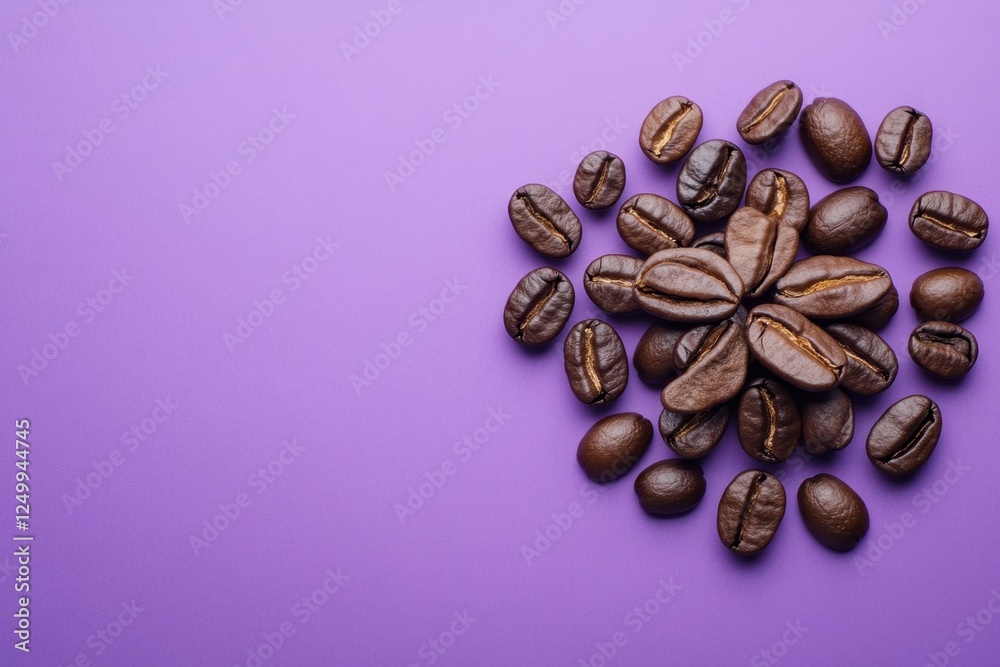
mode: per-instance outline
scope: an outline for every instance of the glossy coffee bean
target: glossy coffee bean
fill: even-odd
[[[612,415],[602,418],[589,429],[580,441],[577,453],[577,461],[591,479],[601,483],[606,483],[617,479],[627,473],[642,457],[652,441],[653,430],[651,422],[638,413],[627,412]]]
[[[640,128],[639,145],[643,152],[649,159],[658,164],[667,164],[680,160],[694,145],[703,125],[703,115],[700,107],[689,99],[679,96],[673,96],[657,104],[648,114]]]
[[[616,314],[628,314],[642,311],[633,294],[634,280],[643,263],[640,259],[625,255],[611,254],[596,258],[587,268],[584,277],[585,290],[592,301],[605,312]]]
[[[853,403],[847,394],[838,388],[826,392],[803,395],[800,411],[802,423],[802,435],[804,448],[809,454],[816,455],[839,450],[847,446],[852,440],[855,428]]]
[[[564,367],[573,393],[582,402],[588,404],[608,403],[616,399],[624,390],[628,380],[628,362],[624,346],[618,334],[611,325],[597,319],[590,319],[579,322],[572,327],[564,343]]]
[[[674,365],[680,375],[665,386],[661,394],[661,404],[669,411],[690,414],[700,412],[729,401],[739,393],[746,379],[749,363],[749,355],[742,325],[732,320],[725,320],[721,323],[696,327],[680,338],[674,352]]]
[[[878,194],[869,188],[861,186],[855,186],[838,190],[823,198],[811,208],[808,224],[802,236],[803,243],[815,254],[842,255],[851,253],[872,242],[885,226],[888,216],[886,208],[880,203]]]
[[[899,306],[899,294],[894,284],[887,293],[872,306],[846,319],[851,322],[872,329],[880,329],[889,323],[898,310]]]
[[[761,144],[776,138],[790,127],[798,115],[802,105],[802,92],[792,81],[782,80],[768,86],[757,93],[742,112],[737,121],[737,129],[741,137],[749,144]]]
[[[964,196],[944,191],[933,191],[921,195],[914,204],[909,215],[909,225],[914,234],[923,241],[938,248],[953,251],[968,251],[980,247],[987,236],[989,221],[987,215],[980,205]]]
[[[729,424],[730,409],[727,403],[693,414],[683,414],[662,410],[658,424],[659,432],[666,445],[682,458],[699,458],[706,455],[716,446],[723,436]]]
[[[840,479],[828,474],[822,473],[803,481],[798,490],[798,503],[801,515],[808,530],[821,543],[828,548],[841,551],[850,549],[860,541],[868,532],[870,521],[867,507],[858,494]]]
[[[796,262],[776,284],[774,299],[776,303],[793,308],[806,316],[821,319],[838,319],[858,314],[875,305],[892,288],[892,281],[887,271],[882,267],[849,257],[825,255],[819,255]]]
[[[699,503],[705,494],[706,485],[702,468],[697,462],[683,459],[668,459],[651,465],[640,473],[635,480],[634,489],[643,510],[652,515],[672,515],[689,511]]]
[[[867,442],[867,454],[872,463],[881,470],[893,476],[905,476],[913,473],[927,460],[937,445],[942,427],[942,419],[940,410],[936,403],[925,396],[913,395],[901,400],[889,407],[872,427]]]
[[[809,218],[810,198],[808,190],[801,178],[791,172],[779,169],[769,168],[761,171],[752,178],[747,188],[745,204],[762,212],[778,221],[794,227],[800,234],[805,228]]]
[[[735,212],[728,221],[724,235],[726,257],[744,282],[745,296],[753,298],[764,295],[789,269],[795,261],[799,238],[794,228],[766,215],[753,207],[743,207]]]
[[[719,231],[708,233],[693,240],[689,247],[707,250],[725,259],[726,255],[724,244],[724,232]]]
[[[564,274],[554,268],[543,267],[527,273],[518,283],[508,298],[505,306],[503,318],[506,331],[517,342],[527,346],[534,346],[549,342],[561,332],[571,313],[574,305],[575,295],[571,282]]]
[[[628,199],[621,207],[617,216],[617,228],[622,239],[631,247],[639,252],[649,255],[664,249],[689,246],[694,237],[694,226],[687,214],[677,205],[665,198],[658,195],[645,193],[636,195]]]
[[[883,120],[876,134],[875,143],[875,153],[878,163],[887,171],[900,174],[913,174],[927,162],[930,155],[933,135],[932,124],[926,115],[908,106],[903,106],[890,111]]]
[[[897,358],[891,347],[876,333],[862,326],[849,323],[836,323],[823,328],[838,342],[846,354],[847,364],[841,379],[840,387],[861,395],[873,395],[883,392],[891,386],[898,374],[898,363]]]
[[[800,121],[800,134],[807,151],[819,170],[833,182],[848,182],[860,176],[870,163],[872,155],[872,142],[867,129],[857,112],[844,101],[834,98],[817,98],[802,110]]]
[[[508,206],[508,215],[517,234],[540,254],[553,258],[563,258],[573,253],[579,245],[582,234],[582,229],[579,219],[566,202],[556,193],[544,185],[530,184],[517,189],[510,199]]]
[[[688,331],[689,327],[676,325],[668,323],[655,323],[646,330],[635,348],[632,361],[639,377],[645,383],[662,386],[676,374],[673,359],[674,350],[679,339]]]
[[[719,503],[717,523],[718,534],[724,546],[734,552],[743,555],[751,555],[759,553],[771,542],[779,527],[785,512],[786,497],[783,485],[777,477],[764,471],[752,469],[738,474],[726,488]]]
[[[930,374],[941,378],[950,379],[961,377],[970,371],[975,364],[978,357],[978,344],[973,334],[960,325],[947,322],[927,322],[918,326],[911,334],[908,345],[908,350],[913,361]]]
[[[984,297],[984,285],[978,275],[966,269],[957,267],[944,267],[929,271],[916,278],[910,291],[910,303],[921,321],[947,321],[958,322],[967,318],[977,310]]]
[[[743,283],[736,271],[726,260],[705,249],[678,248],[660,251],[650,256],[640,270],[633,289],[640,305],[646,312],[670,321],[699,323],[719,320],[732,316],[737,310],[744,293]]]
[[[754,459],[767,463],[778,463],[788,460],[795,452],[801,433],[801,419],[793,394],[783,382],[769,378],[758,378],[750,383],[740,397],[737,409],[737,434],[743,450]]]
[[[842,347],[828,334],[797,311],[777,304],[761,304],[750,310],[746,322],[746,334],[750,351],[766,368],[797,388],[807,391],[824,391],[838,385],[846,368],[847,357]]]
[[[620,157],[600,149],[585,156],[578,167],[574,179],[573,188],[577,201],[587,209],[596,210],[606,209],[616,203],[624,190],[626,177],[624,164]]]
[[[678,202],[694,221],[711,222],[723,219],[736,210],[743,196],[746,184],[746,162],[743,153],[736,145],[724,140],[711,140],[697,146],[685,160],[678,175],[677,186]]]

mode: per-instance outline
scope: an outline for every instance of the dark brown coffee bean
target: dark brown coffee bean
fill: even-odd
[[[867,534],[870,521],[867,507],[858,494],[840,479],[828,474],[822,473],[803,481],[798,490],[798,505],[806,527],[819,542],[830,549],[843,551],[852,548]]]
[[[517,189],[508,204],[508,212],[512,225],[519,236],[541,254],[553,258],[563,258],[575,251],[581,241],[582,229],[579,219],[566,202],[557,194],[546,186],[537,184],[530,184]]]
[[[912,395],[901,400],[889,407],[872,427],[867,442],[867,455],[876,467],[893,476],[905,476],[913,473],[927,460],[937,445],[942,427],[942,417],[938,405],[926,396]]]
[[[639,139],[639,146],[648,158],[658,164],[667,164],[677,161],[692,148],[702,128],[703,116],[701,109],[697,104],[681,96],[673,96],[657,104],[648,114],[641,127]]]
[[[653,432],[651,421],[639,414],[630,412],[612,415],[602,418],[589,429],[580,441],[577,453],[577,460],[588,476],[595,481],[605,483],[615,480],[627,473],[642,457],[651,443]]]
[[[957,324],[946,322],[927,322],[918,326],[912,333],[909,340],[908,349],[911,358],[922,368],[929,373],[940,378],[951,379],[963,376],[970,371],[975,364],[978,357],[978,344],[975,337],[968,330]]]
[[[678,175],[677,188],[678,202],[693,220],[704,222],[712,222],[726,217],[736,210],[743,196],[746,184],[746,162],[743,153],[736,145],[724,140],[710,140],[696,147],[684,162]]]
[[[733,552],[743,555],[751,555],[759,553],[770,543],[777,531],[785,512],[786,498],[784,488],[780,480],[772,474],[759,470],[751,469],[738,474],[726,488],[719,503],[717,523],[718,534],[723,544]]]
[[[848,318],[849,321],[871,329],[880,329],[889,323],[898,310],[899,306],[899,294],[894,284],[887,293],[872,306],[867,309]]]
[[[579,203],[588,209],[595,210],[605,209],[617,202],[625,187],[626,175],[623,161],[617,156],[606,151],[600,150],[591,153],[584,157],[577,169],[573,185],[574,193]]]
[[[804,448],[809,454],[816,455],[839,450],[847,446],[853,438],[855,428],[853,403],[848,395],[839,389],[833,389],[826,392],[809,394],[802,397],[801,416]]]
[[[725,259],[726,255],[724,244],[724,232],[720,231],[716,232],[711,232],[693,240],[690,247],[695,248],[708,250]]]
[[[579,322],[572,327],[564,343],[564,366],[573,393],[582,402],[588,404],[608,403],[616,399],[624,390],[628,380],[628,362],[624,346],[618,334],[611,325],[597,319],[590,319]]]
[[[640,339],[633,354],[633,364],[641,380],[646,383],[662,386],[677,373],[673,363],[673,353],[679,339],[688,331],[688,327],[674,325],[666,323],[654,323],[646,331]]]
[[[987,236],[989,221],[986,213],[979,204],[963,196],[944,191],[933,191],[921,195],[914,204],[909,215],[909,225],[914,234],[926,243],[945,250],[956,251],[968,251],[980,247]]]
[[[595,304],[608,313],[627,314],[641,311],[633,293],[634,280],[644,261],[631,256],[612,254],[596,258],[586,269],[584,279],[584,286],[588,295]]]
[[[728,404],[722,404],[701,412],[689,415],[662,410],[658,425],[661,436],[667,446],[683,458],[698,458],[706,455],[718,444],[727,429],[730,417],[730,409]]]
[[[661,394],[661,403],[666,410],[688,414],[700,412],[729,401],[739,393],[746,379],[749,362],[749,354],[741,325],[730,319],[715,325],[705,325],[692,329],[679,340],[674,352],[674,364],[680,375],[665,386]]]
[[[984,286],[982,280],[974,273],[966,269],[957,267],[945,267],[929,271],[916,278],[910,291],[910,303],[921,321],[945,321],[958,322],[967,318],[977,310],[984,297]]]
[[[777,283],[774,298],[776,303],[793,308],[806,316],[821,319],[838,319],[858,314],[873,306],[888,292],[892,285],[891,277],[884,268],[849,257],[821,255],[796,262]]]
[[[750,383],[741,395],[737,410],[737,433],[743,450],[754,459],[767,463],[777,463],[785,461],[794,454],[801,434],[801,419],[793,394],[783,382],[768,378],[758,378]]]
[[[772,84],[757,93],[740,115],[737,121],[737,128],[741,137],[749,144],[761,144],[774,139],[790,127],[798,115],[802,105],[802,92],[792,81],[782,80]]]
[[[913,174],[927,162],[930,154],[933,134],[931,122],[927,116],[909,106],[903,106],[890,111],[881,124],[877,132],[875,142],[875,155],[880,165],[889,172],[901,174]]]
[[[810,200],[808,189],[801,178],[791,172],[779,169],[769,168],[761,171],[753,177],[747,188],[745,204],[750,206],[781,222],[794,227],[800,234],[805,228],[809,218]]]
[[[824,391],[838,385],[847,363],[846,354],[837,341],[797,311],[777,304],[761,304],[750,310],[746,322],[746,333],[750,351],[766,368],[794,386],[807,391]]]
[[[622,205],[617,216],[617,228],[623,240],[632,248],[647,255],[665,249],[688,246],[694,237],[694,226],[687,214],[679,207],[667,199],[658,195],[646,193],[633,196]]]
[[[838,190],[823,198],[812,207],[806,229],[802,236],[803,243],[815,254],[843,255],[851,253],[872,242],[884,227],[888,216],[887,210],[879,201],[878,194],[868,187],[855,186]]]
[[[859,325],[847,323],[836,323],[823,328],[842,346],[847,358],[847,364],[841,379],[840,387],[862,395],[872,395],[883,392],[891,386],[897,376],[898,362],[895,354],[890,346],[876,333]]]
[[[669,459],[653,464],[641,472],[635,480],[634,489],[643,510],[653,515],[672,515],[689,511],[699,503],[705,494],[706,485],[702,468],[697,462],[683,459]]]
[[[667,320],[679,322],[704,322],[715,321],[729,317],[736,312],[744,293],[743,283],[736,271],[726,260],[705,249],[678,248],[659,251],[648,258],[640,270],[633,289],[640,306],[647,312]]]
[[[807,151],[818,168],[833,182],[848,182],[860,176],[870,163],[872,155],[872,144],[870,136],[862,120],[855,110],[843,101],[835,98],[817,98],[802,110],[800,122],[800,134]]]
[[[787,272],[794,262],[798,248],[798,234],[793,227],[768,216],[752,207],[743,207],[735,212],[728,221],[724,235],[726,257],[744,282],[746,296],[752,298],[763,296]]]
[[[505,329],[512,338],[523,345],[532,346],[547,343],[557,336],[566,324],[574,306],[575,294],[570,280],[558,270],[546,266],[527,273],[518,283],[507,300],[503,315]]]

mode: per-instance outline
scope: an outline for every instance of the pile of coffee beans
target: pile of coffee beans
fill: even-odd
[[[852,393],[868,397],[886,391],[897,377],[898,357],[876,330],[886,325],[899,308],[899,294],[886,268],[848,256],[873,241],[887,224],[888,212],[870,187],[847,186],[812,204],[804,180],[789,171],[768,167],[747,181],[747,164],[740,147],[717,138],[696,144],[704,122],[701,107],[685,97],[673,96],[654,106],[640,128],[639,146],[648,159],[661,166],[681,161],[676,184],[676,203],[657,193],[630,196],[617,210],[617,229],[625,243],[640,255],[608,254],[593,259],[582,278],[586,295],[609,315],[644,313],[655,318],[633,351],[632,363],[641,381],[662,387],[659,435],[678,457],[654,463],[636,476],[634,488],[641,508],[652,515],[679,515],[698,505],[707,489],[699,459],[719,444],[734,414],[741,449],[753,460],[773,465],[788,460],[800,445],[813,456],[844,449],[855,432]],[[819,171],[836,184],[854,180],[866,170],[874,154],[880,167],[904,177],[918,171],[930,157],[933,129],[928,116],[906,105],[889,111],[872,140],[860,115],[844,101],[820,97],[804,108],[801,90],[792,81],[778,81],[757,92],[735,122],[738,134],[748,145],[773,141],[799,120],[800,138]],[[914,362],[933,377],[953,379],[966,375],[976,363],[979,348],[973,334],[957,323],[974,313],[985,295],[981,279],[963,268],[947,267],[930,270],[914,281],[909,301],[921,323],[912,331],[907,351]],[[768,471],[752,468],[737,475],[723,491],[718,508],[718,536],[727,549],[746,556],[761,552],[773,538],[785,514],[786,494],[781,480]],[[599,318],[572,324],[564,340],[564,362],[570,390],[583,404],[609,404],[624,392],[630,375],[627,350],[615,328]],[[910,476],[931,456],[942,432],[942,412],[931,398],[915,394],[892,404],[871,428],[866,445],[869,461],[888,476]],[[558,269],[545,266],[525,274],[508,298],[503,318],[507,333],[522,346],[544,345],[559,336],[569,321],[577,294],[570,279]],[[817,474],[798,487],[798,509],[807,528],[824,546],[843,551],[857,545],[869,528],[867,505],[848,484],[830,474]],[[507,209],[515,232],[542,256],[565,259],[580,246],[583,230],[579,217],[562,197],[543,185],[529,184],[515,190]],[[592,480],[606,484],[625,475],[645,454],[654,435],[652,422],[630,411],[603,417],[584,434],[577,451],[578,463]],[[934,190],[918,197],[907,221],[916,238],[941,250],[968,253],[985,242],[989,217],[971,198]],[[621,157],[599,150],[582,159],[572,185],[577,202],[588,210],[614,207],[625,189],[626,169]],[[725,221],[724,230],[697,236],[698,225]],[[801,246],[812,254],[797,261]]]

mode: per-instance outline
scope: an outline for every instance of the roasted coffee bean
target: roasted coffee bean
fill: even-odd
[[[853,437],[855,428],[853,403],[848,395],[839,389],[833,389],[826,392],[804,395],[800,411],[802,423],[802,436],[805,450],[810,454],[815,455],[842,449],[848,445]]]
[[[634,280],[644,261],[634,257],[616,254],[612,254],[596,258],[586,269],[584,279],[584,286],[588,295],[595,304],[606,312],[616,314],[628,314],[642,311],[633,293]]]
[[[798,234],[792,226],[780,222],[751,207],[743,207],[735,212],[728,221],[724,235],[726,257],[744,282],[746,296],[752,298],[763,296],[787,272],[794,262],[798,248]]]
[[[976,362],[978,355],[978,345],[975,337],[962,326],[947,322],[927,322],[918,326],[912,333],[909,339],[908,350],[911,357],[919,366],[929,373],[940,378],[951,379],[963,376],[970,371]]]
[[[809,317],[821,319],[838,319],[858,314],[876,304],[892,288],[892,281],[887,271],[882,267],[849,257],[820,255],[797,261],[777,283],[774,298],[775,303],[790,307]]]
[[[573,393],[582,402],[588,404],[608,403],[616,399],[624,390],[628,380],[628,362],[624,346],[618,334],[611,325],[598,319],[589,319],[580,322],[572,327],[564,343],[564,360],[565,370]]]
[[[737,128],[741,137],[749,144],[761,144],[776,138],[790,127],[798,115],[802,105],[802,92],[792,81],[782,80],[772,84],[757,93],[740,115],[737,121]]]
[[[909,215],[909,225],[914,234],[926,243],[941,249],[953,251],[968,251],[980,247],[987,236],[989,221],[987,215],[979,204],[963,196],[944,191],[933,191],[921,195],[914,204]]]
[[[902,106],[893,110],[884,118],[876,134],[875,145],[875,153],[878,163],[889,172],[901,174],[913,174],[927,162],[930,154],[933,134],[931,122],[927,116],[909,106]]]
[[[867,534],[870,521],[867,507],[858,494],[840,479],[828,474],[822,473],[803,481],[798,490],[798,503],[801,515],[808,530],[821,543],[830,549],[843,551],[852,548]]]
[[[657,104],[648,114],[641,127],[639,139],[639,146],[648,158],[658,164],[667,164],[677,161],[689,151],[696,141],[703,125],[703,115],[700,106],[684,97],[673,96]]]
[[[759,470],[751,469],[738,474],[726,488],[719,503],[717,523],[718,534],[724,546],[734,552],[743,555],[751,555],[759,553],[771,542],[779,527],[785,512],[786,498],[784,488],[780,480],[772,474]]]
[[[899,296],[896,287],[893,285],[888,292],[871,307],[848,318],[849,321],[871,329],[880,329],[890,322],[892,318],[898,310],[899,306]]]
[[[788,387],[782,382],[768,378],[758,378],[750,383],[741,395],[737,410],[737,433],[743,450],[751,457],[761,462],[776,463],[787,461],[794,453],[801,434],[801,419],[794,397]]]
[[[539,253],[552,258],[565,258],[578,248],[582,234],[582,229],[579,219],[566,202],[557,194],[546,186],[537,184],[530,184],[517,189],[508,204],[508,214],[516,233]]]
[[[606,151],[600,150],[591,153],[584,157],[577,169],[573,185],[574,193],[579,203],[588,209],[595,210],[605,209],[616,203],[624,190],[626,178],[624,163],[619,157]]]
[[[746,163],[743,153],[735,144],[721,140],[710,140],[696,147],[684,162],[678,175],[677,188],[678,202],[693,220],[704,222],[712,222],[726,217],[736,210],[743,196],[746,184]]]
[[[689,511],[699,503],[705,494],[706,485],[702,468],[697,462],[683,459],[669,459],[652,464],[638,475],[635,481],[634,488],[641,507],[648,513],[656,515],[672,515]]]
[[[689,247],[708,250],[725,259],[726,255],[724,244],[724,232],[719,231],[706,234],[693,240]]]
[[[872,155],[872,144],[870,136],[862,120],[855,110],[846,103],[836,98],[817,98],[802,110],[800,122],[800,134],[808,153],[818,168],[833,182],[848,182],[860,176],[870,163]]]
[[[658,425],[661,436],[667,446],[683,458],[698,458],[706,455],[718,444],[727,429],[730,417],[730,409],[728,404],[722,404],[704,411],[689,415],[662,410]]]
[[[747,188],[745,204],[757,209],[780,222],[790,225],[800,233],[805,229],[809,217],[810,201],[808,189],[802,179],[792,172],[773,168],[768,168],[761,171],[752,178]]]
[[[665,249],[688,246],[694,237],[694,226],[687,214],[677,205],[665,198],[658,195],[645,193],[633,196],[622,205],[617,216],[617,228],[622,239],[632,248],[647,255]]]
[[[661,403],[666,410],[688,414],[700,412],[729,401],[739,393],[746,379],[749,362],[749,355],[742,325],[732,320],[726,320],[721,323],[696,327],[684,335],[678,342],[674,352],[674,365],[680,375],[665,386],[661,394]]]
[[[838,386],[847,363],[846,354],[837,341],[797,311],[777,304],[761,304],[750,310],[746,322],[746,333],[750,351],[766,368],[791,384],[806,391],[823,391]]]
[[[516,341],[527,346],[539,345],[549,342],[559,334],[565,325],[573,309],[575,297],[573,286],[565,274],[553,268],[543,267],[527,273],[518,283],[508,298],[504,311],[503,319],[506,331]]]
[[[729,317],[736,312],[744,293],[743,283],[733,267],[724,259],[708,250],[688,248],[679,248],[659,251],[648,258],[640,270],[633,289],[640,306],[647,312],[667,320],[679,322],[702,322],[715,321]]]
[[[876,333],[859,325],[847,323],[836,323],[823,328],[842,346],[847,358],[847,364],[841,379],[840,387],[862,395],[872,395],[883,392],[891,386],[895,379],[898,371],[898,361],[891,347]]]
[[[688,331],[688,327],[675,325],[667,323],[654,323],[646,331],[640,339],[633,354],[633,364],[641,380],[647,383],[661,386],[674,376],[676,372],[673,361],[673,353],[679,339]]]
[[[867,442],[867,455],[876,467],[893,476],[905,476],[913,473],[930,457],[938,442],[942,427],[942,415],[936,403],[924,395],[912,395],[901,400],[889,407],[872,427]]]
[[[589,429],[580,441],[577,453],[577,460],[588,476],[595,481],[605,483],[615,480],[627,473],[644,454],[651,443],[653,432],[651,421],[632,411],[612,415],[602,418]]]
[[[815,254],[843,255],[851,253],[872,242],[884,227],[888,216],[887,210],[879,201],[878,194],[869,188],[861,186],[855,186],[838,190],[823,198],[811,208],[808,224],[802,236],[803,243]]]
[[[947,321],[956,322],[964,320],[976,311],[984,297],[984,286],[982,280],[974,273],[966,269],[957,267],[945,267],[929,271],[916,278],[910,291],[910,303],[921,321]]]

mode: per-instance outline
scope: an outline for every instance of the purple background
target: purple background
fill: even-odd
[[[12,546],[0,549],[0,664],[247,665],[268,633],[295,628],[265,665],[773,664],[804,665],[921,665],[954,641],[952,665],[990,665],[1000,653],[1000,623],[986,607],[1000,603],[995,405],[998,389],[996,239],[969,256],[944,256],[923,245],[906,229],[905,216],[917,194],[941,187],[966,194],[997,215],[995,86],[1000,10],[993,2],[852,2],[561,3],[516,1],[490,6],[405,1],[363,49],[343,50],[388,2],[247,1],[239,4],[70,2],[25,28],[45,2],[15,0],[0,9],[2,90],[2,343],[4,451],[0,451],[4,542],[13,534],[14,419],[31,418],[32,653],[14,651]],[[506,199],[523,182],[548,182],[572,202],[571,173],[583,153],[605,146],[626,160],[627,196],[651,190],[673,198],[676,168],[660,169],[641,156],[635,137],[652,105],[673,93],[694,98],[707,114],[701,138],[737,139],[734,120],[753,92],[781,77],[794,79],[806,95],[843,97],[874,131],[889,109],[907,103],[931,115],[937,139],[934,161],[908,183],[872,166],[859,182],[877,189],[890,210],[889,224],[877,241],[857,254],[889,268],[905,302],[884,335],[900,356],[899,380],[884,396],[857,401],[857,433],[851,447],[824,460],[794,459],[783,467],[790,499],[804,477],[826,470],[844,478],[867,501],[873,525],[865,541],[847,555],[829,552],[808,535],[793,502],[771,547],[757,560],[738,560],[719,544],[714,525],[719,494],[736,473],[751,466],[731,431],[704,463],[709,492],[692,514],[669,521],[643,515],[631,490],[636,471],[670,454],[658,436],[635,472],[603,489],[589,484],[574,460],[578,439],[600,413],[574,400],[562,371],[561,342],[533,354],[516,347],[500,326],[504,300],[522,274],[545,263],[513,234],[506,216]],[[983,276],[988,298],[968,323],[983,348],[977,368],[960,383],[932,382],[906,357],[905,340],[916,319],[905,298],[915,276],[948,263],[967,266]],[[863,438],[891,401],[922,391],[939,401],[946,425],[938,451],[914,479],[894,484],[866,461]],[[578,286],[574,320],[602,315],[581,290],[583,268],[598,254],[629,251],[616,234],[613,213],[581,215],[585,236],[575,256],[557,264]],[[751,172],[778,165],[803,176],[815,201],[834,189],[805,159],[794,134],[772,153],[748,151]],[[612,411],[636,410],[656,421],[659,392],[634,380]],[[104,120],[114,128],[70,173],[52,167]],[[190,541],[242,493],[250,503],[197,554]],[[388,186],[385,175],[433,135],[439,143],[403,181]],[[630,352],[647,324],[642,318],[613,318]],[[65,344],[36,376],[20,372],[52,339]],[[122,604],[143,609],[110,645]],[[244,342],[225,341],[248,316],[259,325]],[[66,505],[86,476],[101,484],[83,501]],[[103,292],[117,269],[135,277],[119,293]],[[412,515],[397,512],[421,486],[428,497]],[[294,606],[310,596],[323,601],[305,622]],[[200,213],[184,215],[197,189],[211,197]],[[132,452],[124,432],[154,431]],[[322,592],[328,569],[343,580],[339,591]],[[465,118],[448,111],[479,89]],[[168,399],[178,407],[158,424],[157,402]],[[491,409],[505,415],[498,431],[485,434]],[[221,191],[206,183],[235,163]],[[458,282],[458,297],[437,301],[448,281]],[[94,472],[118,451],[108,479]],[[284,441],[302,448],[279,464]],[[130,91],[140,100],[129,110],[117,99]],[[112,298],[97,314],[85,300]],[[577,515],[562,529],[552,516]],[[601,657],[618,632],[614,657]],[[78,336],[59,337],[70,321]]]

